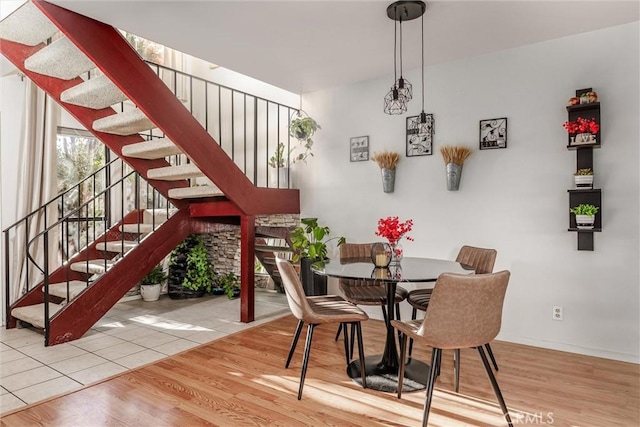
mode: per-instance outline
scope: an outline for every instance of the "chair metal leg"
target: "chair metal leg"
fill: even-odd
[[[398,304],[395,304],[396,320],[400,321],[401,319],[400,306],[399,302]],[[398,329],[397,333],[399,342],[400,338],[401,333]]]
[[[499,369],[495,358],[489,343],[488,342],[485,346],[486,351],[489,356],[494,367],[497,372]]]
[[[440,376],[441,367],[442,351],[441,349],[438,353],[437,365],[437,369],[436,376]],[[435,349],[434,350],[435,352]]]
[[[457,394],[459,392],[459,388],[460,366],[460,349],[455,349],[454,352],[454,389]]]
[[[296,329],[290,348],[290,349],[287,360],[284,368],[288,368],[296,347],[300,334],[305,323],[301,320],[299,320]]]
[[[401,399],[403,384],[405,369],[405,359],[407,344],[407,335],[400,333],[400,364],[398,373],[397,398]]]
[[[350,348],[350,358],[348,359],[353,360],[354,343],[356,327],[355,323],[352,323],[351,326]],[[346,329],[347,325],[345,324],[344,328]]]
[[[361,324],[360,322],[357,322],[351,325],[355,327],[357,334],[358,338],[359,358],[362,383],[363,388],[367,388],[366,379],[366,369],[364,351]]]
[[[507,422],[510,427],[514,427],[513,426],[507,407],[499,387],[496,379],[486,356],[483,349],[483,346],[478,346],[477,349],[479,353],[486,371],[491,383],[492,387],[497,398],[503,413]]]
[[[411,358],[413,345],[413,339],[411,338],[409,342],[409,346],[408,357]],[[412,310],[412,315],[411,319],[414,320],[416,320],[417,316],[417,310],[414,306]]]
[[[337,342],[340,336],[344,325],[342,324],[344,323],[340,323],[338,329],[336,333],[335,340]]]
[[[316,325],[314,324],[309,324],[308,329],[302,367],[298,396],[298,400],[301,400],[303,389],[308,363],[309,356],[311,348],[312,337],[314,329]]]
[[[382,310],[383,314],[384,321],[387,328],[390,327],[389,322],[385,305],[381,305]]]
[[[346,333],[347,329],[347,324],[343,323],[341,323],[341,328],[343,328],[345,332],[344,331],[343,338],[345,355],[346,365],[348,365],[351,359],[350,356],[350,351],[349,347],[348,334]]]
[[[436,378],[436,372],[442,352],[442,350],[434,347],[432,354],[431,363],[431,367],[429,376],[426,387],[426,396],[423,415],[423,419],[422,426],[426,427],[428,423],[428,420]]]

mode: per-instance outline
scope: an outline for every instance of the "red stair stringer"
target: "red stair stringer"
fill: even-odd
[[[137,283],[144,277],[151,268],[161,262],[165,256],[185,239],[190,230],[189,214],[187,210],[181,210],[170,218],[149,235],[136,247],[128,252],[126,256],[109,269],[102,277],[59,312],[51,319],[47,345],[52,345],[80,338],[87,331],[101,318]]]
[[[98,119],[116,114],[115,110],[110,107],[98,110],[83,107],[65,103],[60,100],[60,94],[67,89],[83,82],[80,77],[70,80],[64,80],[51,77],[32,72],[25,68],[24,63],[27,58],[43,48],[44,44],[31,47],[10,41],[0,39],[0,52],[9,60],[24,74],[62,106],[90,132],[100,140],[138,172],[145,177],[149,169],[171,166],[165,159],[147,160],[126,157],[122,157],[122,146],[146,140],[138,134],[127,136],[121,136],[94,131],[92,127],[94,121]],[[172,188],[186,187],[189,183],[185,180],[171,182],[154,180],[147,180],[168,200],[168,190]],[[172,200],[175,206],[181,208],[189,205],[183,200]]]
[[[271,189],[255,187],[212,137],[180,102],[164,83],[130,46],[118,31],[111,26],[41,0],[32,1],[88,58],[92,60],[147,117],[176,145],[181,149],[202,172],[246,215],[282,213],[300,213],[299,191],[291,189]]]

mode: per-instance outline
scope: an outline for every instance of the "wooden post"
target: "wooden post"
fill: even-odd
[[[240,261],[241,275],[240,273],[241,289],[240,295],[241,301],[241,322],[248,323],[254,321],[255,311],[255,220],[254,216],[241,215],[241,256]]]

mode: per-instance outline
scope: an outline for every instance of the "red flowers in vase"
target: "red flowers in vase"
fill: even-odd
[[[569,134],[574,134],[587,133],[596,134],[599,130],[599,125],[593,118],[589,119],[583,119],[582,117],[578,117],[576,121],[572,122],[568,121],[563,124],[563,126]]]
[[[412,230],[413,224],[413,220],[409,219],[404,222],[400,222],[398,216],[393,217],[387,217],[378,220],[378,225],[376,235],[387,239],[391,246],[396,245],[403,237],[412,242],[414,238],[405,235]]]

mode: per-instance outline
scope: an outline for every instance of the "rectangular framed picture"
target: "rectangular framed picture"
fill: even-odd
[[[479,146],[480,150],[487,149],[507,148],[507,118],[497,118],[495,119],[480,120],[479,133]]]
[[[369,161],[369,136],[350,137],[350,162]]]
[[[432,155],[434,124],[433,114],[426,114],[426,123],[420,123],[420,116],[407,117],[406,122],[406,157]]]

